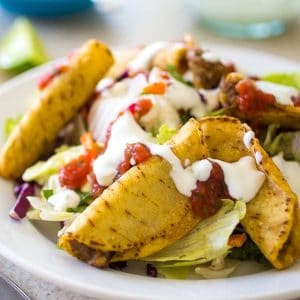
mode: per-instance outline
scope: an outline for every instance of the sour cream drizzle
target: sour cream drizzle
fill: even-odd
[[[166,124],[172,128],[179,128],[181,124],[179,110],[189,111],[194,117],[199,118],[218,106],[218,101],[217,97],[218,93],[217,89],[209,91],[203,90],[198,91],[193,88],[178,81],[170,75],[166,77],[166,72],[154,67],[150,73],[148,78],[143,74],[139,74],[132,78],[128,78],[103,91],[91,108],[88,121],[90,129],[97,141],[104,142],[107,129],[110,123],[115,120],[119,113],[127,108],[131,104],[142,98],[147,98],[151,100],[153,105],[149,112],[141,118],[140,123],[147,130],[157,130],[162,124]],[[166,92],[161,95],[157,95],[149,94],[143,95],[143,89],[150,84],[161,82],[166,83]],[[205,103],[202,102],[199,93],[203,95],[206,101]]]
[[[255,135],[253,131],[250,130],[248,131],[244,134],[243,141],[246,148],[249,149],[251,145],[252,140],[254,139]]]
[[[152,60],[157,53],[168,46],[170,43],[163,41],[159,41],[161,42],[156,42],[151,44],[147,46],[139,52],[135,59],[130,62],[129,65],[129,69],[132,73],[133,72],[141,70],[145,70],[149,68]]]
[[[211,162],[216,162],[223,169],[225,182],[227,184],[229,193],[233,198],[240,199],[246,202],[251,200],[259,190],[264,181],[264,173],[257,170],[255,160],[249,156],[245,156],[238,161],[233,163],[227,163],[219,160],[211,159],[198,160],[188,167],[184,167],[179,159],[173,152],[169,145],[158,145],[152,136],[143,130],[135,121],[131,114],[126,112],[116,121],[112,128],[111,135],[105,153],[99,156],[95,161],[93,167],[97,180],[100,185],[107,186],[111,184],[117,174],[117,167],[122,161],[125,148],[127,144],[140,142],[146,145],[150,150],[153,155],[159,155],[169,162],[171,166],[170,174],[178,191],[185,196],[190,197],[192,192],[196,187],[198,180],[205,181],[209,178],[212,167]]]
[[[293,105],[292,96],[296,97],[300,94],[299,93],[296,88],[285,86],[286,85],[277,84],[265,81],[256,81],[255,83],[257,87],[266,93],[273,94],[275,98],[277,103],[284,105]]]

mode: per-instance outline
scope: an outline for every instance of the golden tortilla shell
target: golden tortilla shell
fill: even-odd
[[[16,179],[20,177],[26,168],[30,166],[38,160],[43,153],[45,153],[54,142],[59,132],[77,113],[80,108],[88,101],[101,77],[105,74],[113,62],[113,58],[109,49],[102,43],[96,40],[90,40],[73,56],[67,70],[53,79],[45,89],[41,92],[40,99],[26,113],[19,124],[14,130],[1,150],[0,155],[0,176],[10,179]]]
[[[266,179],[262,187],[254,199],[247,203],[247,210],[245,218],[242,220],[242,224],[247,232],[260,249],[264,255],[272,264],[275,268],[280,269],[285,268],[291,265],[299,255],[300,251],[300,234],[299,211],[297,203],[297,199],[279,170],[261,146],[256,138],[252,142],[250,149],[247,149],[243,141],[244,134],[251,129],[245,124],[243,124],[237,119],[225,116],[223,117],[204,118],[199,121],[202,132],[212,158],[218,159],[229,162],[235,161],[246,155],[252,155],[255,159],[255,153],[259,152],[262,158],[257,167],[266,174]]]
[[[110,261],[117,261],[142,258],[150,255],[173,243],[194,228],[199,221],[192,211],[189,198],[179,193],[170,175],[170,164],[159,156],[153,156],[147,161],[132,168],[114,183],[79,216],[59,239],[59,246],[74,256],[91,264],[102,268]],[[208,150],[203,142],[203,138],[197,121],[191,119],[179,132],[174,138],[171,144],[173,152],[183,161],[188,159],[192,162],[209,156]]]
[[[227,76],[222,86],[219,96],[220,101],[226,109],[226,114],[233,116],[246,121],[253,122],[257,124],[263,124],[267,125],[272,124],[279,124],[281,127],[300,130],[300,107],[293,106],[289,105],[283,105],[276,103],[269,107],[263,111],[258,111],[253,114],[242,112],[234,105],[236,95],[235,94],[234,86],[241,80],[246,78],[243,74],[237,73],[231,73],[227,75]],[[232,87],[226,90],[226,86],[231,86]]]

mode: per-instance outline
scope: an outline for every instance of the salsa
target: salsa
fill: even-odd
[[[255,113],[264,111],[274,104],[275,104],[276,100],[274,95],[264,92],[256,87],[254,82],[249,79],[244,79],[237,83],[235,87],[238,94],[237,101],[238,107],[240,111],[247,113]]]
[[[42,90],[46,88],[51,82],[54,78],[63,73],[68,69],[68,65],[64,64],[61,65],[56,67],[51,71],[41,76],[41,77],[38,82],[38,86],[39,90]]]
[[[205,181],[197,181],[197,187],[192,191],[192,195],[190,196],[190,200],[193,212],[197,216],[201,217],[203,219],[207,218],[215,214],[219,209],[222,205],[221,199],[227,198],[231,198],[228,191],[227,186],[224,180],[224,174],[222,169],[216,162],[212,162],[212,169],[209,178]]]
[[[123,160],[118,167],[118,171],[117,178],[121,176],[126,172],[134,165],[136,165],[145,161],[151,157],[152,155],[148,147],[141,143],[137,143],[133,144],[128,144],[124,152],[124,158]]]

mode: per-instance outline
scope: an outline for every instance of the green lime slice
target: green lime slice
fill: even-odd
[[[45,51],[42,43],[36,31],[32,25],[27,19],[23,18],[18,18],[13,24],[8,33],[4,37],[0,44],[0,69],[6,70],[14,73],[18,73],[43,63],[48,60],[48,56]]]

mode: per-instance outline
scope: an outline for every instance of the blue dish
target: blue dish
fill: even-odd
[[[60,16],[74,13],[79,12],[88,8],[93,5],[93,0],[0,0],[0,5],[5,9],[15,13],[31,16],[46,17]]]

